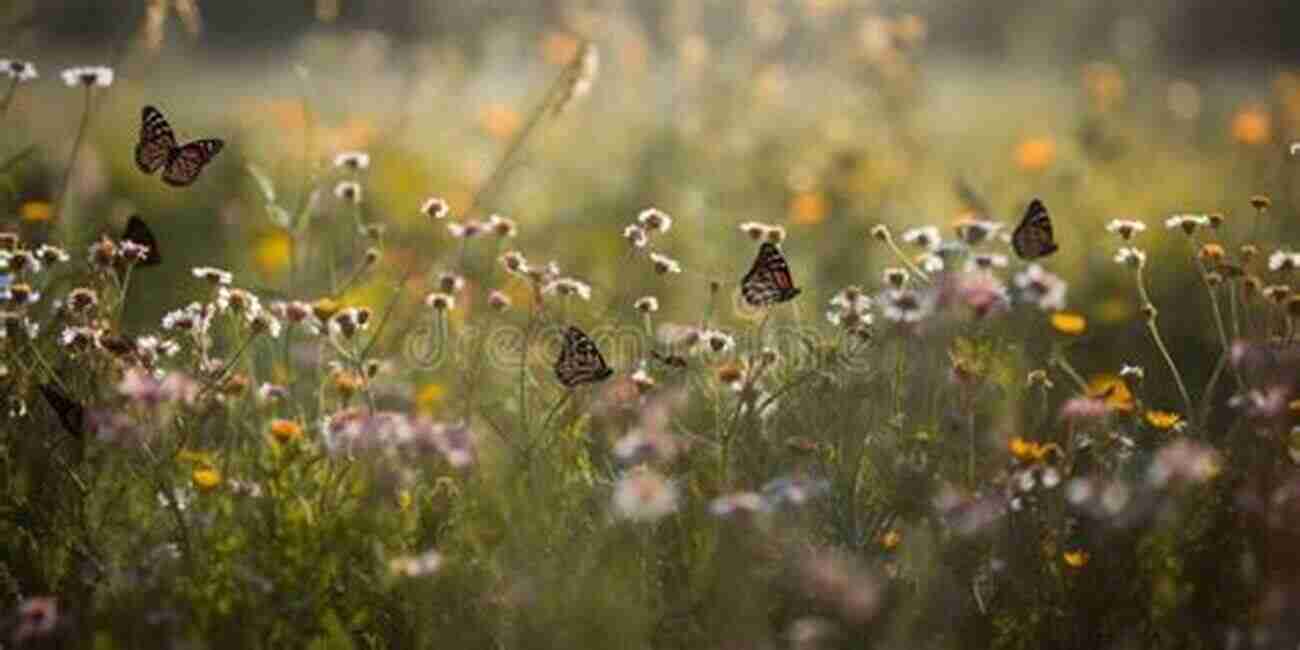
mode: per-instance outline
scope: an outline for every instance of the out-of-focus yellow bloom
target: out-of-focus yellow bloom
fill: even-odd
[[[789,211],[791,221],[798,225],[815,225],[823,222],[827,216],[828,208],[828,202],[822,193],[815,191],[805,191],[795,195],[790,204]]]
[[[1155,428],[1161,430],[1168,430],[1177,427],[1182,421],[1181,417],[1178,413],[1154,410],[1148,410],[1145,414],[1145,418],[1148,423]]]
[[[203,466],[193,470],[191,476],[194,486],[199,490],[205,492],[211,491],[220,485],[222,481],[222,476],[219,470],[213,467],[207,466]]]
[[[254,245],[254,263],[259,270],[266,274],[274,273],[283,269],[288,265],[292,249],[292,239],[288,234],[280,231],[276,231],[258,238]]]
[[[378,134],[378,130],[370,119],[362,117],[351,117],[336,127],[320,129],[319,136],[321,147],[327,151],[339,151],[366,150]]]
[[[1078,550],[1064,552],[1063,559],[1066,565],[1076,569],[1084,567],[1088,563],[1090,556],[1086,551]]]
[[[1087,390],[1087,396],[1103,400],[1108,408],[1113,411],[1132,412],[1135,406],[1133,396],[1126,382],[1119,376],[1108,374],[1094,376],[1090,378]]]
[[[1023,462],[1029,462],[1043,459],[1046,455],[1050,445],[1045,445],[1016,436],[1011,438],[1008,444],[1008,448],[1013,457]]]
[[[303,431],[300,425],[293,421],[282,419],[275,419],[270,423],[269,430],[272,437],[279,443],[288,443],[303,437]]]
[[[1134,308],[1131,301],[1117,297],[1111,297],[1098,303],[1094,311],[1094,316],[1099,322],[1110,324],[1126,321],[1132,318],[1134,314]]]
[[[521,126],[521,119],[518,113],[509,107],[499,103],[486,105],[481,111],[479,117],[480,126],[492,137],[502,141],[509,140]]]
[[[542,59],[547,63],[553,65],[567,65],[573,60],[577,53],[580,43],[579,39],[573,35],[566,32],[550,31],[541,40],[541,51]]]
[[[251,116],[270,116],[273,120],[277,129],[283,131],[292,131],[304,129],[307,123],[306,109],[302,101],[295,99],[283,99],[258,102],[253,112],[244,113]]]
[[[887,550],[893,550],[901,544],[902,538],[901,532],[896,529],[891,529],[881,538],[881,546]]]
[[[20,208],[20,216],[24,221],[35,222],[43,222],[50,221],[54,216],[53,207],[49,202],[43,201],[29,201],[22,204]]]
[[[321,321],[326,321],[342,309],[343,305],[341,302],[327,297],[323,297],[313,302],[311,306],[314,315]]]
[[[1083,69],[1083,84],[1095,108],[1101,111],[1107,111],[1123,98],[1126,92],[1126,85],[1122,74],[1117,66],[1107,63],[1094,62],[1085,65]]]
[[[345,398],[349,398],[358,391],[364,388],[366,383],[364,375],[340,368],[332,372],[330,376],[333,387]]]
[[[1248,145],[1258,145],[1267,143],[1271,140],[1272,130],[1272,120],[1271,115],[1267,109],[1260,105],[1251,105],[1242,108],[1234,114],[1231,124],[1231,136],[1237,143]]]
[[[1087,321],[1085,317],[1079,314],[1071,312],[1056,312],[1051,315],[1050,322],[1053,328],[1057,331],[1067,335],[1076,336],[1083,334],[1086,330],[1087,326]]]
[[[416,396],[416,405],[419,410],[426,413],[430,412],[442,401],[446,394],[446,390],[444,386],[435,382],[431,382],[422,386]]]
[[[409,490],[401,490],[398,495],[398,504],[401,511],[405,511],[409,510],[413,503],[413,496]]]
[[[1015,152],[1015,160],[1017,165],[1022,171],[1031,172],[1040,172],[1046,170],[1056,161],[1056,145],[1052,139],[1045,137],[1026,139],[1018,145]]]

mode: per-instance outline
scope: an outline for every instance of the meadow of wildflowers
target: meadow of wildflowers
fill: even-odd
[[[832,2],[749,2],[729,41],[684,18],[653,36],[616,8],[590,9],[568,30],[502,29],[486,52],[395,45],[381,33],[322,29],[286,46],[272,64],[205,58],[198,3],[172,2],[189,41],[166,35],[168,2],[150,2],[141,34],[115,56],[0,49],[0,288],[0,647],[635,648],[1293,648],[1300,643],[1300,187],[1290,138],[1300,138],[1300,68],[1232,76],[1162,64],[1130,51],[1010,71],[934,55],[924,15]],[[1029,249],[1012,243],[1034,198],[1050,213],[1052,236]],[[809,56],[773,54],[798,38]]]

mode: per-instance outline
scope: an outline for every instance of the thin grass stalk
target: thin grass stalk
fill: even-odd
[[[59,219],[61,223],[67,223],[62,218],[61,211],[65,204],[73,171],[80,152],[91,117],[93,106],[93,89],[89,86],[85,87],[83,112],[81,117],[71,153],[63,174],[59,194],[54,206],[53,213],[55,219]]]
[[[1194,411],[1192,400],[1179,370],[1161,335],[1157,322],[1158,311],[1150,299],[1141,267],[1135,270],[1135,278],[1142,305],[1142,310],[1146,316],[1146,326],[1154,342],[1173,376],[1187,413],[1189,417]]]

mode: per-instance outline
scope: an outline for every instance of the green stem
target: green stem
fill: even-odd
[[[1135,272],[1137,286],[1146,316],[1146,326],[1155,344],[1160,352],[1173,376],[1189,417],[1194,411],[1192,401],[1179,370],[1160,333],[1157,323],[1158,312],[1149,297],[1142,272],[1140,268]]]
[[[7,111],[15,95],[19,82],[18,76],[16,74],[12,79],[6,92],[2,100],[0,100],[0,122],[7,116]]]
[[[53,212],[54,218],[63,222],[61,211],[67,196],[70,181],[89,123],[92,112],[93,89],[88,85],[85,89],[85,100],[84,107],[71,154],[63,174],[60,192],[54,206]]]
[[[930,276],[914,264],[893,240],[892,235],[886,234],[884,241],[897,258],[902,263],[914,274],[927,284],[931,282]]]

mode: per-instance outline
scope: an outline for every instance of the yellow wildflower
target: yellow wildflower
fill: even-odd
[[[1090,379],[1087,389],[1087,396],[1103,400],[1108,408],[1113,411],[1130,412],[1134,411],[1134,398],[1125,380],[1115,375],[1103,374],[1094,376]]]
[[[1242,108],[1233,116],[1231,124],[1231,135],[1238,143],[1248,145],[1260,145],[1270,141],[1272,133],[1272,121],[1270,113],[1263,106],[1253,105]]]
[[[416,404],[418,409],[423,412],[431,412],[435,406],[441,402],[446,393],[445,387],[438,383],[434,382],[430,382],[421,387],[416,397]]]
[[[327,297],[323,297],[313,302],[311,306],[314,314],[322,322],[326,321],[340,310],[343,306],[340,302]]]
[[[259,270],[267,275],[283,269],[288,265],[292,249],[292,241],[288,234],[277,231],[260,237],[254,245],[254,263]]]
[[[790,218],[793,223],[800,225],[815,225],[823,222],[827,216],[828,208],[828,202],[822,193],[815,191],[807,191],[796,194],[792,200],[789,209]]]
[[[1009,452],[1017,459],[1023,461],[1030,461],[1036,459],[1042,455],[1041,447],[1037,442],[1029,441],[1021,437],[1017,436],[1011,438],[1008,444]]]
[[[1016,164],[1022,171],[1031,172],[1040,172],[1048,168],[1056,161],[1056,145],[1052,139],[1044,137],[1023,140],[1017,147],[1015,153]]]
[[[220,471],[213,467],[207,466],[203,466],[194,469],[191,475],[192,481],[195,487],[201,491],[206,492],[213,490],[221,484],[222,478]]]
[[[1091,556],[1086,551],[1078,550],[1064,552],[1063,559],[1066,565],[1076,569],[1084,567],[1088,562]]]
[[[29,201],[22,204],[20,208],[20,213],[21,217],[24,221],[35,222],[43,222],[50,221],[54,216],[53,207],[49,202],[43,201]]]
[[[1079,314],[1071,312],[1056,312],[1051,315],[1050,322],[1053,328],[1064,334],[1072,336],[1077,336],[1082,334],[1086,331],[1087,321],[1085,317]]]
[[[1176,428],[1183,423],[1180,415],[1172,412],[1153,410],[1148,410],[1145,414],[1145,418],[1148,423],[1155,428],[1161,430],[1167,430]]]
[[[272,437],[279,443],[288,443],[303,437],[303,431],[300,425],[293,421],[282,419],[275,419],[270,422],[269,431]]]

